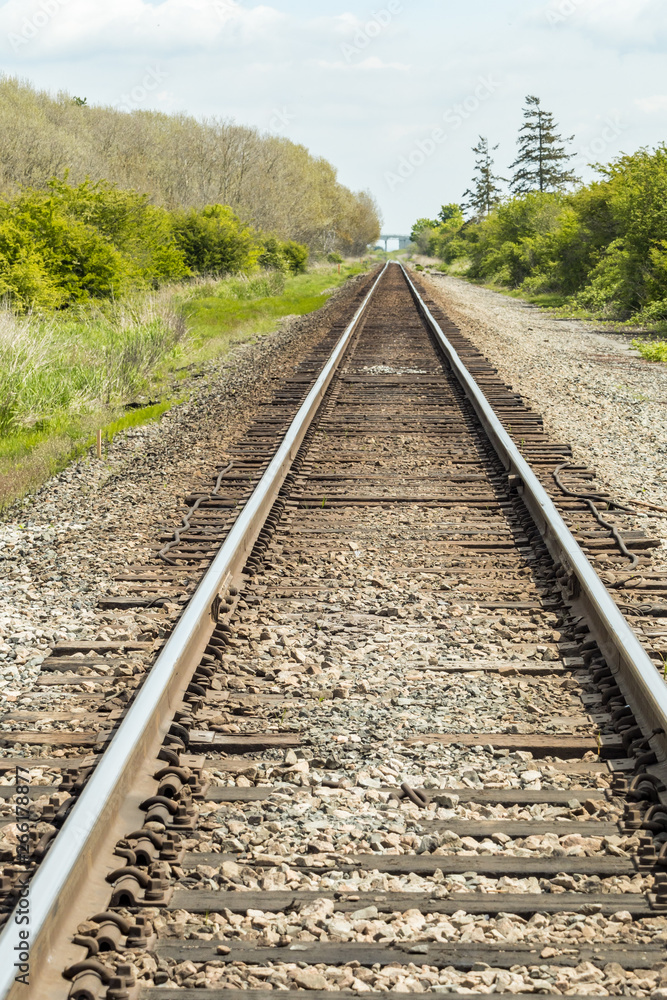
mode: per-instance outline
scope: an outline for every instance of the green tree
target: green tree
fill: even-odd
[[[422,232],[432,230],[437,228],[438,222],[427,218],[420,218],[414,224],[411,231],[411,239],[413,242],[417,242],[418,238]]]
[[[442,205],[438,217],[438,225],[446,225],[452,222],[452,220],[457,220],[461,215],[461,206],[457,203],[450,203]]]
[[[469,211],[477,218],[487,216],[493,207],[501,201],[501,189],[498,182],[505,181],[505,179],[494,173],[494,161],[492,155],[500,146],[489,147],[488,138],[480,136],[478,144],[472,148],[476,156],[473,184],[473,189],[464,191],[464,199],[468,199],[462,206],[465,211]]]
[[[579,178],[566,166],[574,154],[567,153],[564,143],[572,142],[573,136],[564,140],[557,131],[557,127],[553,114],[544,110],[541,106],[540,98],[529,95],[526,99],[526,106],[524,110],[524,123],[519,132],[518,147],[518,157],[510,167],[514,172],[510,185],[513,193],[522,194],[532,191],[546,192],[563,190],[567,185],[575,183]]]
[[[451,263],[465,252],[465,248],[461,236],[464,227],[465,221],[461,207],[458,203],[449,203],[442,206],[438,216],[437,228],[433,234],[431,241],[431,254],[439,257],[447,263]]]
[[[437,220],[433,220],[426,218],[420,218],[413,226],[411,232],[411,240],[421,254],[428,256],[431,252],[431,242],[439,224]]]

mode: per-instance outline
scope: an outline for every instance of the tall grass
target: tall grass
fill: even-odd
[[[31,317],[18,319],[6,303],[0,310],[0,435],[5,435],[14,430],[21,412],[25,412],[34,382],[42,378],[47,370],[52,350],[52,331],[47,324],[40,324]]]
[[[67,319],[58,317],[42,318],[36,315],[18,316],[5,306],[0,311],[0,436],[6,436],[22,428],[44,427],[60,413],[81,414],[107,406],[126,402],[144,389],[157,369],[186,337],[185,320],[165,295],[151,295],[124,302],[111,302]]]
[[[217,298],[238,301],[249,301],[283,295],[289,279],[283,272],[275,270],[267,270],[255,275],[246,275],[230,276],[220,279],[195,279],[185,286],[185,299]]]
[[[106,436],[161,416],[183,394],[178,385],[194,369],[223,358],[234,345],[275,329],[282,316],[307,313],[322,306],[333,289],[364,268],[346,265],[339,276],[330,266],[293,276],[272,272],[220,280],[198,280],[168,287],[155,295],[143,294],[129,300],[91,304],[45,317],[34,314],[19,316],[0,305],[0,507],[25,494],[66,464],[69,458],[87,448],[96,429],[103,428]],[[128,403],[142,406],[127,413]]]
[[[348,279],[364,270],[363,265],[344,265],[338,275],[337,268],[327,265],[298,275],[288,276],[275,271],[249,277],[229,277],[217,282],[198,282],[194,288],[188,286],[183,305],[192,331],[191,347],[194,361],[202,361],[222,356],[239,340],[253,339],[274,330],[282,318],[289,315],[303,315],[323,307],[330,294]]]
[[[284,273],[275,271],[266,271],[255,277],[241,276],[235,277],[219,283],[216,294],[221,297],[244,301],[279,296],[284,293],[288,279]]]

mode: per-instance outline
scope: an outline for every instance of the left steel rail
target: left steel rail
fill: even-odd
[[[92,904],[106,884],[99,870],[99,855],[113,854],[113,845],[128,832],[125,823],[136,821],[136,810],[145,790],[141,786],[142,764],[156,757],[170,727],[174,711],[216,625],[216,611],[218,596],[240,575],[331,382],[387,268],[384,268],[355,314],[291,424],[275,456],[229,534],[156,661],[126,715],[26,891],[24,899],[9,916],[0,938],[0,997],[7,1000],[53,998],[53,977],[50,988],[43,989],[39,981],[54,976],[63,968],[63,954],[69,950],[70,916],[89,898]],[[29,942],[30,992],[16,978],[17,945]],[[27,939],[20,936],[21,929],[28,932]],[[22,921],[26,912],[30,923]]]

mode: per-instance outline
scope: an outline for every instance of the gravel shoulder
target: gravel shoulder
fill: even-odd
[[[100,612],[96,603],[128,565],[152,560],[152,546],[163,527],[176,528],[184,513],[184,497],[226,462],[226,449],[243,434],[259,404],[273,393],[273,379],[284,377],[328,330],[354,294],[363,275],[336,291],[323,310],[305,317],[286,317],[275,333],[264,336],[255,344],[245,344],[222,360],[208,363],[178,387],[190,396],[154,423],[118,434],[101,461],[89,454],[44,484],[38,492],[5,511],[0,522],[0,699],[13,704],[31,689],[50,645],[61,640],[137,638],[143,627],[166,629],[179,608],[144,615]]]
[[[630,348],[625,337],[602,331],[592,323],[560,318],[529,304],[446,275],[421,275],[419,279],[450,317],[499,370],[505,380],[544,417],[545,426],[555,439],[572,445],[575,457],[596,470],[600,481],[618,498],[636,499],[667,507],[667,366],[646,361]],[[667,517],[651,519],[646,531],[663,539],[663,554],[667,556]]]

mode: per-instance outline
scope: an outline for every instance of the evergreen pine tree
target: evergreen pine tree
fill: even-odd
[[[540,98],[528,95],[526,99],[526,106],[524,110],[524,124],[520,130],[518,142],[519,154],[510,169],[515,170],[510,185],[513,193],[521,194],[537,190],[542,192],[562,190],[568,184],[575,183],[578,179],[566,165],[574,154],[567,153],[564,143],[571,142],[574,137],[564,140],[556,131],[557,127],[552,114],[542,109]]]
[[[488,215],[492,208],[500,202],[501,190],[497,182],[506,180],[494,173],[494,161],[491,154],[498,149],[498,144],[489,150],[488,138],[480,136],[478,144],[472,148],[477,157],[475,167],[473,183],[475,187],[464,192],[464,199],[467,199],[462,206],[465,211],[472,211],[476,217]]]

